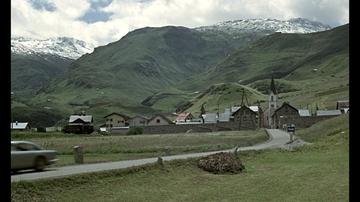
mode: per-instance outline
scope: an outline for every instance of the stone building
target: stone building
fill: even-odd
[[[252,110],[248,107],[244,105],[243,105],[236,111],[232,113],[233,119],[233,121],[237,122],[239,124],[239,128],[252,129],[253,129],[257,128],[258,124],[256,119],[257,113]]]
[[[148,121],[148,126],[152,126],[167,125],[174,124],[173,122],[164,116],[160,114],[158,114],[154,116]]]
[[[129,126],[146,126],[148,123],[149,119],[145,117],[141,116],[137,116],[133,117],[128,120],[129,124]]]
[[[292,123],[293,121],[291,120],[297,119],[301,118],[300,117],[298,110],[299,109],[297,109],[286,102],[284,102],[280,107],[275,110],[272,116],[273,124],[273,128],[282,128],[284,124],[294,124]]]
[[[129,126],[129,122],[130,117],[119,113],[112,113],[104,117],[106,120],[106,128],[110,128],[110,129],[114,127],[122,127]]]

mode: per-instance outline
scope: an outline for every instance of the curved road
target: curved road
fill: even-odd
[[[11,176],[11,182],[21,181],[28,180],[34,180],[48,178],[60,177],[77,174],[93,172],[109,170],[116,169],[127,168],[156,162],[158,158],[145,158],[147,159],[130,160],[113,162],[109,162],[92,164],[86,164],[69,166],[49,168],[42,172],[33,172],[19,173]],[[288,133],[281,130],[275,129],[267,129],[267,133],[268,133],[270,137],[268,141],[253,146],[243,147],[238,148],[239,151],[254,150],[258,150],[276,148],[286,148],[286,143],[289,142],[290,138]],[[207,152],[186,154],[161,157],[164,161],[168,161],[178,159],[184,159],[189,158],[206,156],[212,154],[220,152],[233,152],[235,149],[230,149],[226,150]]]

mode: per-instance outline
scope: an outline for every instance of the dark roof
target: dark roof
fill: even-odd
[[[149,122],[158,116],[162,117],[162,118],[168,122],[168,123],[173,124],[173,122],[169,119],[163,115],[161,114],[156,114],[151,118],[150,117]]]
[[[275,85],[274,78],[272,77],[270,86],[270,90],[275,94],[277,94],[277,91]]]
[[[130,117],[126,115],[119,113],[114,112],[110,114],[105,116],[104,118],[106,118],[107,117],[115,114],[120,116],[127,120],[131,118]]]
[[[285,106],[287,105],[291,108],[298,112],[298,109],[297,109],[291,105],[287,102],[283,102],[283,103],[280,107],[275,110],[272,116],[279,110]]]
[[[248,107],[244,105],[245,106],[242,106],[230,115],[234,115],[235,114],[239,111],[245,109],[246,111],[246,109],[255,114],[258,114],[252,110]]]

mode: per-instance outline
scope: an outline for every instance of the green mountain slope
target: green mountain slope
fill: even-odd
[[[189,78],[188,80],[180,85],[183,90],[197,89],[204,90],[210,85],[216,83],[231,82],[235,82],[255,88],[264,93],[266,93],[272,74],[276,78],[282,91],[279,97],[285,101],[289,101],[298,107],[303,107],[309,105],[314,108],[317,104],[320,108],[334,108],[337,100],[348,99],[349,68],[349,27],[348,24],[327,31],[308,34],[287,34],[277,33],[262,38],[244,48],[238,50],[222,62],[212,68],[200,77]]]
[[[263,79],[270,78],[273,72],[275,78],[282,78],[294,81],[317,78],[320,76],[329,76],[333,74],[346,75],[348,71],[349,40],[348,25],[344,25],[328,31],[308,34],[288,34],[276,33],[260,39],[244,48],[238,50],[222,62],[211,69],[199,79],[194,77],[192,81],[187,81],[190,85],[183,85],[189,88],[194,88],[194,85],[200,87],[210,83],[227,81],[232,82],[239,82],[243,84],[248,84],[255,81]],[[313,71],[317,71],[316,75]]]
[[[129,33],[120,40],[105,46],[96,48],[93,53],[84,55],[72,64],[63,79],[52,80],[48,88],[43,89],[27,104],[33,108],[42,108],[46,107],[60,111],[65,117],[72,113],[83,110],[90,114],[94,115],[96,123],[102,123],[104,115],[115,111],[131,115],[139,114],[148,115],[158,112],[173,112],[176,108],[197,113],[200,109],[201,104],[205,103],[208,111],[216,110],[220,99],[220,110],[233,104],[240,104],[243,88],[247,92],[252,104],[258,100],[262,101],[266,99],[267,88],[271,74],[275,77],[280,90],[280,100],[289,101],[297,107],[318,104],[320,108],[333,108],[334,101],[348,98],[348,80],[349,75],[348,64],[349,55],[348,50],[348,24],[328,31],[308,34],[287,34],[277,33],[263,37],[252,43],[244,42],[243,38],[238,41],[225,34],[213,33],[203,33],[182,27],[143,28]]]
[[[221,32],[205,33],[183,27],[168,26],[157,28],[142,28],[129,33],[118,41],[95,49],[93,53],[84,55],[72,64],[63,79],[53,80],[49,87],[40,91],[36,97],[31,101],[32,105],[41,106],[45,105],[59,109],[66,114],[84,110],[95,115],[97,119],[101,119],[105,115],[114,111],[121,111],[130,115],[141,114],[152,114],[159,111],[173,111],[175,107],[192,96],[187,92],[177,90],[177,84],[194,75],[200,74],[212,67],[237,48],[258,38],[262,34],[245,34],[235,39],[229,35]],[[146,103],[147,97],[161,93],[160,98],[167,97],[168,102]]]
[[[73,60],[68,58],[61,57],[54,55],[38,55],[34,54],[30,55],[25,55],[11,53],[11,90],[15,92],[18,96],[33,96],[36,92],[42,88],[46,87],[52,79],[60,77],[65,73]]]

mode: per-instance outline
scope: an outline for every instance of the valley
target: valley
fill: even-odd
[[[348,99],[349,79],[348,24],[332,29],[328,27],[314,29],[315,33],[281,33],[276,30],[254,28],[250,31],[225,32],[224,25],[229,26],[229,22],[219,27],[190,29],[189,28],[169,26],[157,28],[145,27],[129,33],[120,40],[101,47],[96,47],[92,53],[83,55],[75,60],[68,58],[63,63],[49,64],[54,70],[34,64],[27,67],[26,71],[20,69],[32,63],[33,59],[21,60],[15,58],[24,56],[13,55],[12,68],[12,90],[16,93],[12,96],[14,119],[21,121],[32,121],[32,125],[45,127],[65,124],[69,115],[83,111],[94,116],[94,124],[99,125],[104,122],[103,116],[113,112],[121,112],[130,116],[160,113],[170,114],[176,111],[189,111],[198,117],[201,105],[205,103],[207,111],[214,112],[236,104],[240,104],[243,90],[245,91],[250,105],[260,102],[262,106],[266,106],[267,92],[271,76],[274,76],[279,93],[280,101],[290,101],[295,107],[306,106],[315,109],[315,105],[324,109],[334,108],[337,100]],[[31,81],[31,77],[44,79],[39,85],[39,79],[34,79],[33,85],[28,85],[29,90],[17,81]],[[55,117],[47,120],[48,116]]]

